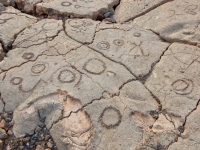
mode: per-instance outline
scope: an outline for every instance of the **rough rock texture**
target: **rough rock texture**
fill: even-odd
[[[10,0],[0,0],[0,137],[0,150],[137,150],[199,150],[200,144],[199,132],[200,116],[200,72],[199,15],[199,0],[186,1],[176,0],[146,0],[122,1],[117,7],[115,14],[113,8],[118,4],[120,0],[65,0]],[[35,17],[22,13],[22,11],[36,16]],[[115,18],[119,23],[113,23]],[[15,8],[6,5],[13,5]]]
[[[91,43],[93,40],[95,33],[95,32],[97,25],[101,22],[95,21],[90,20],[92,19],[68,19],[67,21],[66,19],[65,26],[65,30],[68,36],[69,36],[79,42],[84,43],[82,44],[87,43]]]
[[[185,130],[178,139],[178,141],[173,144],[169,147],[169,150],[177,150],[181,149],[183,150],[192,149],[197,150],[200,146],[200,141],[199,137],[200,131],[199,125],[200,123],[200,119],[199,115],[200,111],[200,105],[198,105],[196,110],[192,112],[192,113],[187,119],[185,126],[186,129]]]
[[[169,1],[171,0],[168,0],[137,0],[121,0],[119,5],[117,7],[115,11],[114,19],[118,22],[123,22],[128,21],[137,17],[151,10],[160,5]]]
[[[0,61],[2,61],[5,55],[4,51],[1,44],[0,45]]]
[[[5,10],[0,12],[1,16],[0,14],[0,40],[2,43],[5,49],[7,50],[11,48],[12,48],[12,44],[15,39],[15,38],[17,35],[18,34],[27,27],[36,22],[38,20],[34,17],[26,14],[21,13],[20,11],[15,9],[12,7],[6,7],[6,9]]]
[[[199,92],[200,90],[199,74],[200,68],[200,64],[199,66],[200,61],[199,57],[200,53],[200,49],[194,46],[189,46],[184,44],[174,43],[169,48],[156,66],[151,75],[147,80],[145,84],[150,91],[159,99],[162,105],[163,112],[167,114],[170,118],[170,119],[174,124],[177,129],[185,122],[185,118],[196,106],[200,98]]]
[[[189,2],[186,0],[174,0],[173,2],[167,3],[144,15],[134,20],[134,23],[138,24],[140,26],[144,27],[144,28],[152,30],[157,33],[165,39],[169,40],[170,41],[183,41],[187,43],[198,44],[200,43],[200,5],[199,0],[190,0]]]
[[[164,42],[157,36],[150,31],[144,30],[136,26],[133,26],[131,30],[127,31],[122,30],[118,29],[113,29],[101,30],[97,32],[93,43],[89,46],[92,48],[101,53],[105,56],[109,58],[126,66],[132,73],[138,77],[148,74],[151,69],[151,66],[158,61],[163,52],[164,52],[169,45],[169,44]]]
[[[39,14],[57,15],[62,16],[67,16],[80,17],[96,19],[98,15],[102,15],[107,11],[112,11],[113,7],[119,3],[119,0],[100,0],[102,1],[89,0],[52,0],[48,1],[45,1],[36,5],[36,12]]]
[[[53,40],[54,37],[57,36],[58,32],[62,30],[62,21],[58,21],[53,19],[44,19],[46,20],[42,20],[31,26],[30,26],[24,30],[24,31],[19,34],[13,44],[13,48],[19,48],[19,47],[23,48],[27,48],[34,45],[40,45],[48,41]]]

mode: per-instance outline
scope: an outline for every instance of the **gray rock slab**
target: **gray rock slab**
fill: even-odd
[[[65,22],[65,30],[68,36],[69,36],[75,40],[84,44],[85,43],[90,43],[92,42],[95,35],[95,32],[96,28],[100,22],[98,21],[94,21],[90,19],[67,19]]]
[[[1,99],[0,102],[0,113],[4,112],[3,111],[4,105]]]
[[[157,33],[165,39],[169,41],[182,41],[187,43],[198,44],[200,43],[200,7],[199,0],[189,0],[191,1],[183,0],[176,0],[165,4],[138,18],[134,20],[134,24],[135,23],[144,28],[152,30]]]
[[[123,22],[128,21],[151,10],[166,2],[171,1],[169,0],[147,0],[143,1],[139,0],[121,0],[119,5],[117,7],[115,11],[114,18],[117,22]]]
[[[85,46],[82,46],[76,50],[69,52],[65,57],[66,61],[79,70],[84,74],[90,78],[94,83],[98,83],[104,90],[109,92],[112,93],[118,93],[119,91],[120,86],[121,86],[126,82],[130,80],[135,78],[125,67],[108,59],[102,55]]]
[[[18,48],[13,49],[7,53],[7,57],[0,63],[0,69],[5,71],[15,67],[22,65],[24,63],[31,61],[35,61],[38,57],[42,55],[55,56],[62,55],[66,54],[72,50],[73,50],[81,46],[81,44],[71,39],[67,36],[65,35],[64,31],[62,31],[57,35],[59,36],[54,37],[54,39],[50,41],[48,41],[48,37],[43,39],[45,41],[41,41],[41,44],[37,44],[37,43],[38,42],[30,40],[33,38],[28,39],[31,41],[26,41],[26,39],[22,42],[21,43]],[[33,45],[26,48],[21,48],[20,46],[29,44],[33,44]],[[42,33],[40,34],[44,34],[46,33]]]
[[[200,54],[200,49],[194,46],[184,45],[186,44],[173,43],[169,48],[156,66],[151,75],[147,80],[145,84],[148,89],[159,99],[162,105],[163,112],[168,115],[172,122],[174,122],[175,128],[180,127],[185,122],[185,118],[196,106],[200,98],[199,92],[200,88],[199,76],[200,64],[199,66],[200,60],[199,58]]]
[[[48,41],[53,40],[53,38],[57,36],[59,32],[63,29],[62,23],[61,19],[60,21],[52,19],[44,19],[34,24],[27,28],[18,35],[13,44],[13,48],[27,48],[34,45],[40,45]]]
[[[103,0],[99,1],[89,0],[79,0],[75,1],[71,0],[53,0],[55,1],[50,0],[50,1],[43,2],[36,5],[36,13],[41,14],[45,14],[52,15],[52,14],[60,16],[70,16],[70,15],[74,17],[87,18],[96,19],[98,15],[102,15],[107,11],[113,11],[113,7],[119,3],[119,0]]]
[[[70,95],[77,99],[80,99],[82,104],[84,105],[91,102],[94,99],[100,98],[104,90],[98,85],[100,84],[95,83],[89,78],[85,75],[83,75],[78,71],[74,68],[73,68],[66,62],[62,56],[47,56],[45,55],[38,58],[36,62],[32,61],[24,64],[19,67],[15,67],[7,72],[5,77],[0,84],[0,91],[5,102],[5,107],[6,111],[13,110],[21,103],[25,100],[32,94],[34,94],[30,98],[30,100],[34,100],[43,95],[47,95],[50,93],[54,92],[58,89],[61,89],[67,91],[69,95]],[[45,85],[40,86],[44,81]],[[35,89],[37,91],[34,93]]]
[[[7,8],[3,11],[1,11],[0,20],[0,40],[4,46],[5,49],[7,50],[11,48],[12,46],[13,41],[14,41],[16,36],[23,30],[27,27],[36,22],[37,20],[35,17],[22,13],[18,10],[13,8],[14,7],[5,7]]]
[[[149,73],[150,69],[151,71],[151,66],[158,61],[160,57],[169,45],[169,44],[162,41],[158,36],[154,34],[150,31],[145,30],[136,26],[133,26],[131,30],[127,31],[122,30],[118,29],[111,29],[101,30],[97,32],[93,43],[88,47],[90,47],[101,53],[105,56],[113,60],[122,64],[128,68],[132,73],[138,77],[140,77],[144,76]]]

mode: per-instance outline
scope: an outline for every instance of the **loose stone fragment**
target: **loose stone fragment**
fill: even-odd
[[[4,51],[3,50],[1,43],[0,46],[0,61],[2,61],[5,55]]]
[[[138,77],[140,77],[144,76],[149,73],[150,69],[151,71],[151,66],[159,60],[161,55],[165,51],[169,44],[164,42],[157,36],[151,32],[149,31],[144,30],[136,26],[133,26],[131,30],[127,31],[114,29],[108,29],[97,32],[93,43],[89,46],[97,51],[101,53],[105,56],[109,58],[126,66],[132,73]]]
[[[183,44],[173,43],[169,48],[156,66],[151,75],[147,80],[145,84],[150,91],[159,99],[162,105],[163,112],[169,116],[171,120],[175,124],[175,128],[178,129],[185,122],[185,118],[196,106],[200,98],[199,92],[200,90],[200,80],[199,76],[200,66],[200,61],[199,57],[200,53],[200,49],[194,46],[190,46]]]
[[[7,137],[6,131],[4,129],[0,128],[0,139],[3,139]]]
[[[128,21],[135,18],[136,17],[145,13],[146,12],[150,11],[150,10],[155,8],[164,3],[169,1],[171,0],[153,0],[155,1],[149,0],[142,1],[140,0],[121,0],[119,5],[117,7],[115,11],[114,19],[118,22],[123,22]]]
[[[95,34],[95,30],[97,26],[100,22],[98,21],[94,21],[90,19],[67,19],[65,22],[65,30],[68,36],[69,36],[79,42],[84,43],[82,44],[87,43],[91,43],[93,40],[93,38]]]
[[[69,0],[55,0],[53,1],[45,1],[36,5],[36,13],[41,14],[46,14],[50,15],[55,14],[59,16],[68,16],[72,15],[73,17],[86,18],[96,19],[98,15],[102,15],[106,12],[108,11],[112,11],[114,6],[118,4],[119,2],[119,0],[103,0],[99,1],[89,0],[75,0],[77,1]]]
[[[12,48],[12,44],[15,39],[15,36],[21,32],[24,29],[37,21],[37,20],[35,17],[22,13],[18,10],[17,10],[12,7],[5,7],[7,8],[3,11],[1,11],[0,20],[0,40],[2,43],[5,49],[8,50]]]
[[[172,42],[177,41],[181,41],[186,43],[199,44],[200,42],[200,5],[199,0],[189,0],[191,1],[183,0],[175,0],[173,1],[165,4],[138,18],[134,20],[134,23],[138,24],[139,26],[152,30],[157,33],[163,38],[167,40]]]

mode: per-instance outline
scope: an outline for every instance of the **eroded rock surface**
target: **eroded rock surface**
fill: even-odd
[[[102,1],[89,0],[52,0],[48,1],[45,1],[36,5],[36,12],[39,14],[43,14],[63,16],[67,16],[80,17],[96,19],[98,15],[102,15],[107,11],[112,11],[114,6],[118,4],[119,2],[119,0],[100,0]]]
[[[200,109],[200,105],[198,105],[197,109],[194,111],[193,111],[191,115],[187,118],[185,126],[185,130],[181,136],[181,137],[178,138],[178,141],[173,144],[169,147],[169,150],[177,150],[181,149],[185,150],[190,149],[198,149],[200,146],[199,138],[200,130],[199,126],[200,122],[200,116],[199,118]]]
[[[126,66],[132,73],[138,77],[141,77],[147,74],[148,74],[151,69],[151,66],[158,61],[160,57],[169,45],[168,43],[164,42],[157,36],[150,31],[144,30],[143,29],[138,27],[139,26],[133,26],[130,30],[126,31],[118,29],[111,29],[101,30],[97,32],[93,43],[89,46],[92,48],[101,53],[105,56],[109,58]]]
[[[167,2],[171,0],[141,0],[121,0],[119,5],[117,7],[115,11],[114,19],[118,22],[123,22],[128,21],[135,18],[136,17],[143,14],[144,13],[149,11],[156,7],[157,7],[162,4]]]
[[[124,150],[159,150],[198,149],[200,145],[199,140],[199,120],[200,82],[199,78],[200,68],[199,27],[199,5],[198,0],[185,1],[175,0],[134,1],[124,0],[119,4],[119,0],[103,0],[99,1],[89,0],[35,0],[18,0],[0,1],[0,136],[0,149],[7,150],[11,149],[38,150]],[[34,17],[21,12],[18,10],[35,15]],[[114,14],[114,8],[118,4]],[[13,5],[14,8],[6,5]],[[119,23],[114,23],[114,19]]]
[[[200,42],[200,5],[199,0],[189,0],[191,1],[183,0],[173,0],[175,1],[171,2],[165,4],[138,18],[134,20],[135,23],[147,29],[150,29],[159,34],[165,39],[169,40],[170,41],[182,41],[186,43],[199,44]]]
[[[27,27],[36,22],[37,20],[35,17],[22,13],[18,10],[13,8],[14,7],[6,7],[6,9],[5,10],[0,12],[0,40],[2,43],[5,49],[7,50],[12,48],[12,44],[15,39],[17,35],[18,34]]]
[[[158,97],[161,102],[162,106],[163,112],[167,114],[172,122],[174,122],[174,124],[177,129],[182,126],[185,121],[185,117],[195,108],[200,98],[199,91],[200,90],[199,73],[200,68],[199,61],[200,49],[194,46],[189,46],[184,44],[174,43],[169,48],[156,66],[150,77],[149,77],[145,83],[148,89],[152,91],[155,96]]]

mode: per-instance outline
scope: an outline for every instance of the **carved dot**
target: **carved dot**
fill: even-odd
[[[65,70],[60,71],[59,75],[58,76],[58,80],[63,83],[70,83],[74,81],[75,79],[75,74],[71,71],[67,69]]]
[[[61,5],[64,6],[69,6],[73,4],[70,2],[62,2]]]
[[[23,79],[20,77],[15,77],[10,80],[11,84],[16,85],[18,85],[22,83]]]
[[[97,47],[102,50],[106,50],[110,48],[110,44],[108,42],[104,41],[103,41],[99,43],[98,42]]]
[[[47,22],[49,23],[45,23],[43,26],[43,29],[46,30],[51,30],[55,29],[60,25],[58,23],[52,22]]]
[[[99,122],[101,123],[102,127],[104,127],[108,129],[114,128],[118,126],[119,126],[119,125],[121,122],[122,116],[119,110],[115,108],[110,106],[110,107],[105,108],[99,118]]]
[[[136,37],[140,37],[141,35],[141,33],[134,33],[133,35]]]
[[[87,72],[92,74],[99,75],[103,73],[106,69],[106,65],[102,60],[95,58],[88,60],[83,67],[83,69],[87,71]]]
[[[118,46],[122,46],[124,43],[124,41],[120,39],[117,39],[113,41],[114,44]]]
[[[35,74],[40,74],[44,72],[46,68],[46,67],[45,63],[37,63],[39,64],[35,64],[33,67],[32,65],[31,72]]]
[[[24,53],[22,57],[23,58],[29,60],[33,58],[34,56],[34,54],[32,53]]]
[[[108,71],[107,74],[108,76],[113,77],[117,75],[113,72],[111,71]]]

